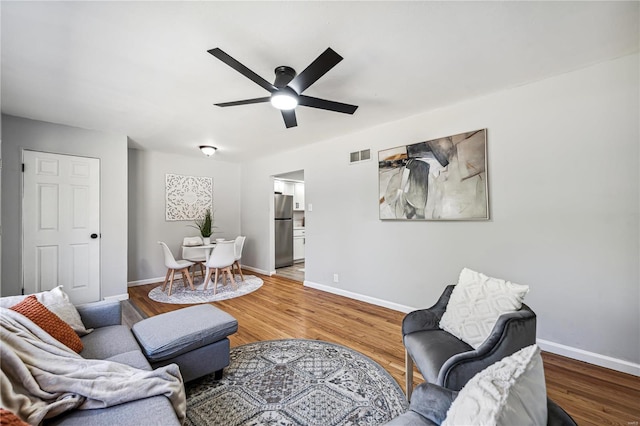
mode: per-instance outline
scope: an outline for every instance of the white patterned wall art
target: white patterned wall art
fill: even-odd
[[[206,209],[213,211],[213,179],[210,177],[198,177],[173,174],[166,174],[166,221],[174,221],[193,220],[204,217]]]

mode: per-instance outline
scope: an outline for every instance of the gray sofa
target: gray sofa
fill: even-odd
[[[115,361],[144,370],[151,370],[175,362],[179,367],[184,383],[212,373],[217,380],[222,377],[223,368],[229,366],[229,340],[227,336],[236,332],[238,327],[237,320],[227,313],[207,304],[193,306],[155,316],[136,323],[131,330],[127,326],[121,325],[121,302],[103,302],[76,306],[85,327],[95,329],[81,338],[84,348],[80,354],[83,358]],[[164,396],[155,396],[105,408],[93,410],[75,410],[47,421],[51,425],[100,425],[110,426],[123,424],[136,425],[180,425],[179,420],[168,398]]]
[[[120,301],[103,301],[73,306],[60,286],[53,289],[35,294],[36,299],[68,325],[81,337],[83,347],[79,355],[85,359],[106,360],[148,371],[170,364],[178,365],[184,383],[212,373],[217,380],[222,377],[223,369],[229,365],[230,335],[238,330],[238,322],[233,316],[209,304],[196,305],[151,317],[138,322],[131,328],[122,324],[122,312]],[[170,392],[144,398],[129,396],[132,401],[98,409],[72,410],[43,421],[47,425],[100,425],[110,426],[123,424],[140,425],[180,425],[179,416],[185,414],[174,411],[175,400],[171,401],[168,397],[175,397],[175,393]],[[23,302],[27,296],[8,296],[0,298],[0,307],[6,309]],[[17,333],[6,335],[18,338],[20,325],[8,319],[3,324],[3,333]],[[21,397],[19,388],[7,402],[10,406],[19,399],[30,398],[29,391]],[[26,354],[23,346],[10,339],[20,355],[11,358],[17,360]],[[38,378],[44,380],[52,380],[39,373]],[[87,329],[94,329],[87,334]]]
[[[131,331],[127,326],[121,325],[121,306],[119,302],[106,301],[76,306],[86,328],[94,328],[93,332],[81,338],[84,348],[80,354],[83,358],[109,360],[125,364],[141,369],[152,370],[151,366],[142,352],[140,347]],[[51,425],[76,425],[80,426],[93,425],[99,426],[156,424],[160,425],[181,425],[168,398],[164,396],[155,396],[106,408],[93,410],[75,410],[47,420],[44,424]]]

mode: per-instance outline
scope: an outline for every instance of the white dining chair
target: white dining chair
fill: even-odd
[[[196,248],[193,246],[201,246],[203,242],[201,237],[195,236],[197,237],[186,237],[183,239],[182,250],[182,258],[186,260],[194,263],[193,275],[195,279],[195,266],[199,266],[202,278],[206,277],[205,276],[205,269],[206,255],[205,251],[201,248]]]
[[[212,252],[206,265],[209,270],[205,281],[204,290],[206,290],[212,275],[215,270],[214,289],[214,296],[216,293],[219,274],[222,271],[223,278],[223,282],[227,283],[224,274],[228,276],[234,286],[234,289],[238,289],[231,268],[235,260],[235,241],[231,240],[232,241],[221,241],[217,242],[215,247]]]
[[[195,263],[185,260],[176,260],[168,247],[164,242],[158,241],[158,244],[162,246],[165,265],[167,268],[167,272],[162,289],[163,293],[169,280],[169,286],[168,295],[171,295],[175,271],[179,271],[181,274],[184,286],[186,287],[188,281],[192,290],[195,290],[189,271],[189,268]]]
[[[241,268],[240,261],[242,256],[242,252],[246,237],[247,236],[238,236],[235,240],[235,245],[234,250],[235,260],[232,267],[232,273],[236,267],[237,268],[243,282],[245,279]]]

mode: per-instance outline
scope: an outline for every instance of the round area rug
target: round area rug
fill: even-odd
[[[280,426],[299,425],[320,426],[343,425],[379,425],[387,422],[406,411],[408,404],[399,385],[381,366],[366,356],[346,347],[322,341],[289,339],[258,342],[232,348],[230,354],[230,365],[224,371],[222,379],[217,381],[210,375],[187,384],[187,418],[185,425],[193,426],[216,425],[234,426],[241,425],[276,425]]]
[[[159,302],[173,304],[192,304],[212,302],[234,298],[248,294],[260,288],[263,284],[263,280],[253,275],[245,275],[245,282],[241,281],[240,275],[235,275],[237,290],[235,290],[229,279],[224,286],[221,278],[218,284],[216,294],[213,293],[213,285],[210,281],[206,291],[203,289],[205,284],[195,285],[194,282],[195,292],[189,286],[185,287],[181,280],[174,280],[171,297],[167,295],[168,289],[168,284],[163,293],[162,289],[162,285],[156,287],[149,292],[148,297],[153,300]]]

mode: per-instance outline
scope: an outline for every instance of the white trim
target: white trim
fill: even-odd
[[[542,350],[559,355],[618,371],[638,376],[640,376],[640,364],[635,363],[588,351],[541,339],[537,339],[537,343]],[[304,286],[368,303],[406,313],[416,310],[416,308],[387,301],[348,291],[325,285],[304,280]]]
[[[103,300],[108,301],[121,301],[130,299],[128,293],[123,293],[125,294],[121,294],[112,296],[107,296],[103,298]]]
[[[128,282],[127,285],[129,287],[133,287],[143,285],[158,283],[163,283],[165,278],[163,275],[162,277],[158,277]],[[265,275],[272,275],[266,271],[256,268],[244,265],[240,265],[243,270],[248,270],[256,272]],[[203,276],[199,272],[199,270],[195,270],[193,275],[198,275]]]
[[[259,273],[263,275],[271,276],[273,274],[271,274],[267,271],[257,268],[249,266],[244,265],[240,265],[243,270],[248,270]]]
[[[151,278],[147,279],[128,282],[126,286],[131,287],[143,285],[157,283],[163,283],[165,278],[166,277],[159,277],[155,278]]]
[[[155,278],[151,278],[147,279],[128,282],[127,285],[128,287],[132,287],[150,284],[154,284],[156,283],[160,284],[164,283],[164,281],[165,277],[159,277]],[[195,277],[197,275],[202,277],[202,275],[199,270],[194,270],[193,276]],[[174,282],[176,281],[175,279]]]
[[[569,346],[541,339],[536,340],[538,345],[542,350],[559,355],[607,368],[637,376],[640,376],[640,364],[627,361]]]
[[[335,294],[379,306],[406,313],[416,310],[416,308],[411,307],[368,296],[360,294],[313,282],[305,280],[304,282],[304,286]]]

